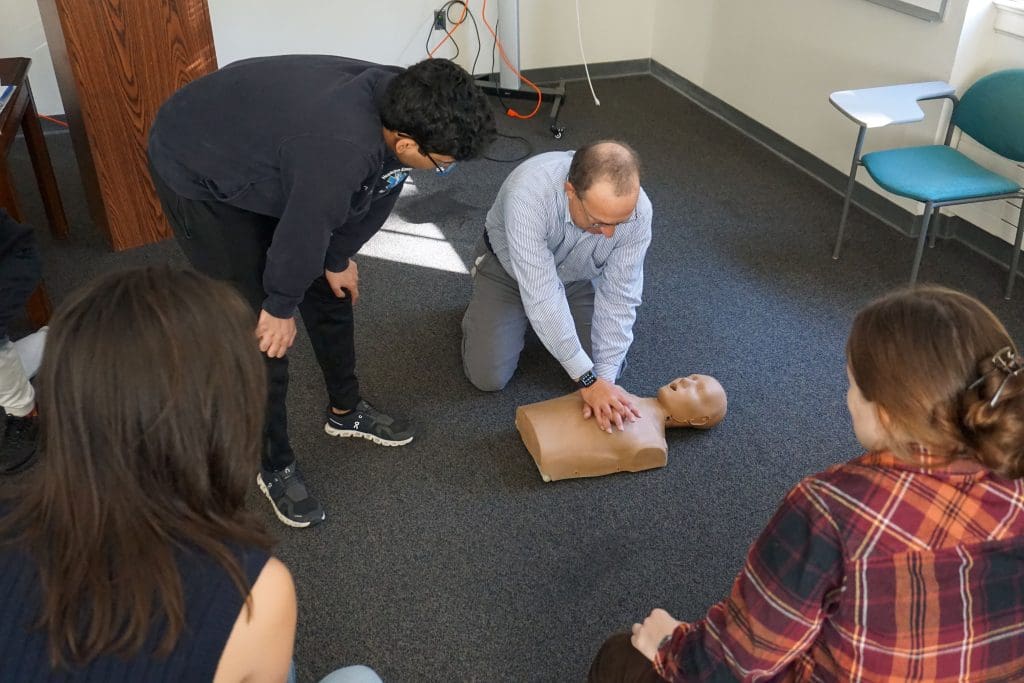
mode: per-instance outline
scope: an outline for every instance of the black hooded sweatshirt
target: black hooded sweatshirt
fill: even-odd
[[[340,57],[320,55],[291,55],[245,59],[183,86],[160,108],[149,134],[149,157],[154,169],[171,189],[189,199],[222,202],[251,212],[279,218],[268,254],[262,282],[266,293],[263,309],[278,318],[291,317],[312,281],[326,269],[336,272],[346,269],[349,259],[383,225],[394,205],[410,169],[401,165],[384,143],[379,105],[389,82],[403,69]]]

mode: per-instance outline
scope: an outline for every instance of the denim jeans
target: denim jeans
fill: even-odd
[[[329,674],[320,681],[320,683],[382,683],[381,678],[371,669],[363,665],[354,665],[341,668]],[[296,683],[296,671],[294,662],[293,662],[288,676],[287,683]]]

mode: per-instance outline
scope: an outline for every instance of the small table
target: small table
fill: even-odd
[[[7,162],[7,158],[19,125],[23,131],[34,172],[52,234],[58,239],[64,239],[68,236],[69,228],[38,116],[27,74],[31,61],[27,58],[2,58],[0,62],[0,84],[16,86],[14,91],[0,115],[0,204],[20,223],[23,219]],[[42,325],[48,320],[51,308],[49,299],[41,283],[27,304],[27,314],[33,324]]]

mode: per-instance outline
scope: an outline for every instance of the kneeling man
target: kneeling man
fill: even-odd
[[[608,431],[640,416],[628,393],[615,384],[633,337],[632,329],[642,292],[644,258],[651,239],[652,206],[640,185],[639,157],[628,145],[615,141],[599,141],[572,152],[542,153],[522,163],[506,178],[486,219],[484,236],[479,245],[474,272],[474,290],[463,320],[463,366],[468,379],[482,391],[502,390],[516,370],[528,323],[581,392],[586,417],[594,416],[600,429]]]

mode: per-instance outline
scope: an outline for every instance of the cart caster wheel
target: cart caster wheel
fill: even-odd
[[[565,129],[564,127],[560,127],[552,126],[551,131],[555,139],[562,139]]]

